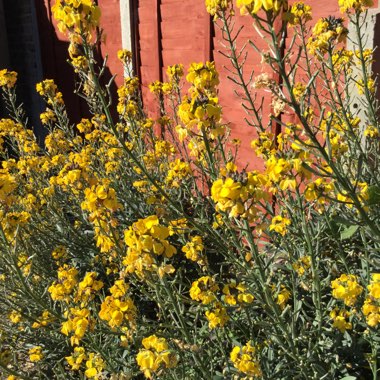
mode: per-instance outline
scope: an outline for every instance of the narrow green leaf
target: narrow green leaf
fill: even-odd
[[[353,225],[345,229],[341,232],[341,240],[345,240],[350,238],[355,234],[359,227],[358,225]]]

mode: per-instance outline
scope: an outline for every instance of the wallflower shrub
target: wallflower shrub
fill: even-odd
[[[102,85],[102,63],[93,59],[100,13],[93,0],[58,0],[52,9],[60,29],[70,37],[69,55],[78,79],[78,92],[86,99],[92,117],[74,125],[66,113],[64,100],[54,81],[47,79],[35,86],[47,107],[40,117],[48,132],[43,146],[39,146],[15,97],[17,73],[0,70],[0,86],[10,117],[0,121],[2,163],[0,173],[0,229],[1,343],[0,363],[2,378],[13,379],[340,379],[378,379],[379,356],[380,290],[379,253],[380,244],[379,129],[376,81],[372,74],[373,50],[363,49],[363,25],[371,0],[338,0],[347,20],[331,17],[312,22],[311,7],[300,2],[289,5],[286,0],[238,0],[234,6],[246,17],[252,17],[255,29],[269,45],[262,57],[274,75],[245,73],[244,52],[236,48],[233,5],[229,0],[206,0],[206,7],[223,33],[234,74],[231,79],[243,90],[247,124],[258,132],[251,148],[265,169],[253,172],[238,166],[236,160],[239,142],[232,138],[218,99],[218,74],[213,62],[193,63],[185,76],[190,89],[183,95],[184,67],[178,64],[167,68],[168,82],[153,82],[149,89],[157,96],[158,118],[148,118],[141,101],[139,80],[130,71],[131,53],[119,51],[127,75],[118,91],[117,118],[113,116],[109,87]],[[272,113],[267,119],[257,95],[264,88],[273,99]],[[345,48],[348,21],[356,28],[352,51]],[[287,112],[295,115],[293,122],[284,122]],[[258,50],[252,40],[245,48]]]

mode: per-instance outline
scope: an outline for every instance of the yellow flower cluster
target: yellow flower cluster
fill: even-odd
[[[362,309],[363,313],[366,318],[367,324],[372,327],[376,327],[380,322],[380,273],[373,273],[370,284],[367,286],[368,294],[364,302]]]
[[[242,15],[249,14],[256,14],[260,11],[263,10],[267,12],[272,12],[277,13],[281,10],[287,8],[288,2],[287,0],[237,0],[236,3],[237,7],[240,8],[240,12]]]
[[[322,56],[337,43],[344,42],[348,33],[347,29],[344,25],[344,20],[340,18],[331,17],[320,19],[315,25],[312,31],[312,35],[308,41],[308,46],[310,53],[315,55]]]
[[[225,11],[229,8],[231,4],[231,0],[205,0],[205,4],[207,12],[216,19],[218,18],[218,14],[219,14]]]
[[[148,272],[157,272],[162,274],[168,271],[175,271],[171,264],[158,267],[157,257],[161,256],[165,258],[171,258],[176,252],[176,248],[167,240],[170,234],[169,228],[160,224],[157,216],[153,215],[144,219],[140,219],[132,225],[129,229],[125,231],[125,242],[128,247],[126,256],[123,261],[128,273],[134,273],[138,276],[143,278]]]
[[[51,297],[54,301],[59,301],[68,300],[69,295],[71,294],[77,284],[77,279],[78,271],[76,268],[68,266],[69,265],[65,264],[58,269],[58,282],[55,281],[48,289]]]
[[[203,241],[201,236],[197,235],[197,236],[192,237],[191,241],[187,242],[182,248],[182,252],[185,253],[186,258],[192,261],[196,262],[200,265],[206,265],[207,263],[207,258],[204,253],[204,246]]]
[[[31,362],[38,362],[42,360],[44,356],[43,352],[42,351],[42,347],[40,346],[36,346],[29,349],[29,358]]]
[[[346,320],[350,317],[351,313],[346,310],[342,309],[334,308],[330,313],[330,317],[332,318],[333,322],[333,327],[337,328],[340,332],[344,333],[347,330],[351,330],[352,328],[352,323]]]
[[[134,304],[132,299],[125,295],[129,288],[128,284],[126,284],[124,280],[117,280],[114,284],[110,289],[111,296],[107,296],[101,305],[101,309],[99,313],[99,317],[103,320],[107,321],[110,327],[113,329],[122,325],[124,321],[134,322],[136,314],[136,308]]]
[[[332,191],[333,193],[334,188],[333,184],[326,179],[326,178],[316,178],[313,182],[308,183],[304,191],[304,195],[306,200],[310,202],[315,202],[319,205],[323,205],[329,202],[327,198],[333,196]]]
[[[121,208],[121,204],[117,200],[116,192],[113,188],[109,186],[109,180],[105,179],[100,184],[94,185],[90,188],[86,188],[84,191],[85,197],[85,201],[83,201],[81,206],[83,210],[89,211],[91,214],[92,219],[97,216],[103,212],[102,208],[111,212],[115,212]]]
[[[102,372],[106,365],[106,364],[102,358],[99,354],[92,353],[86,354],[84,347],[77,346],[79,347],[75,347],[73,353],[69,356],[65,357],[66,361],[70,366],[72,371],[79,371],[85,362],[86,367],[85,374],[86,378],[100,379],[102,375]]]
[[[365,88],[367,88],[370,93],[374,94],[376,90],[376,83],[374,79],[373,78],[369,78],[365,84],[364,80],[360,79],[356,82],[356,86],[358,90],[359,95],[361,95],[365,94]]]
[[[200,63],[190,65],[186,79],[192,85],[189,91],[190,97],[184,97],[182,102],[179,106],[178,111],[178,116],[189,132],[196,126],[199,131],[210,131],[215,137],[223,131],[218,126],[221,116],[221,109],[218,98],[216,94],[216,87],[219,83],[218,74],[215,69],[215,64],[212,62],[206,62],[206,64]]]
[[[194,300],[200,302],[204,305],[209,305],[210,309],[206,311],[205,315],[208,320],[210,329],[213,329],[217,327],[223,327],[228,322],[230,318],[225,307],[223,305],[218,299],[218,293],[220,289],[214,278],[209,276],[203,276],[192,283],[190,290],[190,297]],[[229,283],[225,284],[222,290],[223,294],[222,299],[228,306],[244,306],[252,303],[254,299],[253,295],[248,292],[246,285],[239,283],[232,279]]]
[[[21,172],[21,165],[25,163],[25,171],[30,170],[30,167],[37,164],[36,159],[33,155],[39,152],[40,148],[37,143],[35,136],[32,130],[27,129],[20,124],[15,122],[11,119],[0,119],[0,140],[3,144],[4,140],[2,139],[9,137],[14,144],[16,145],[19,152],[22,157],[18,162],[17,167]],[[5,174],[9,171],[9,168],[4,167],[3,163],[3,168],[4,180],[6,180]],[[10,178],[6,179],[10,182]]]
[[[216,211],[227,213],[229,217],[242,217],[252,221],[255,218],[258,211],[256,204],[261,200],[268,199],[268,194],[265,190],[267,183],[266,177],[256,171],[253,171],[241,174],[241,180],[236,180],[232,177],[239,178],[238,174],[231,177],[217,179],[213,184],[211,190],[211,197],[216,205]]]
[[[193,282],[190,291],[190,296],[193,300],[198,301],[203,303],[201,304],[207,305],[213,303],[217,299],[215,293],[220,289],[216,282],[214,278],[209,276],[204,276]]]
[[[303,24],[307,22],[308,21],[312,20],[311,7],[300,0],[299,2],[297,2],[293,3],[288,12],[286,13],[285,18],[288,20],[289,24],[293,26]]]
[[[299,276],[303,276],[309,269],[311,265],[311,257],[309,256],[303,256],[295,262],[292,266]]]
[[[71,367],[72,370],[79,370],[81,366],[82,362],[86,361],[86,356],[85,349],[82,347],[75,347],[73,352],[71,356],[65,357],[65,358],[67,362]]]
[[[37,84],[36,85],[36,91],[48,101],[46,102],[50,105],[62,105],[63,103],[62,93],[58,91],[57,90],[57,86],[54,82],[54,80],[47,79]]]
[[[344,72],[350,73],[352,72],[352,68],[351,67],[354,61],[353,59],[354,55],[354,52],[343,48],[338,48],[340,49],[336,49],[336,50],[332,56],[332,62],[334,69],[334,73],[337,74]]]
[[[99,275],[95,272],[87,272],[83,280],[79,282],[76,294],[74,300],[76,302],[81,303],[81,308],[88,304],[88,302],[92,300],[94,296],[99,290],[103,288],[104,284],[102,281],[96,280],[96,277]]]
[[[14,87],[17,81],[17,73],[13,71],[9,71],[6,69],[2,69],[4,70],[0,70],[0,87],[10,89]]]
[[[171,92],[173,88],[171,83],[169,82],[164,82],[156,81],[150,84],[149,85],[149,91],[157,95],[163,94],[167,95],[168,94]]]
[[[340,277],[332,281],[331,284],[332,290],[333,288],[332,294],[334,298],[341,300],[348,306],[352,306],[357,302],[357,297],[361,294],[363,290],[362,286],[358,282],[357,275],[346,274],[342,274]]]
[[[168,66],[168,67],[166,72],[168,77],[169,81],[174,84],[174,83],[178,83],[184,74],[184,66],[181,64],[174,64],[176,65]]]
[[[117,52],[118,59],[123,63],[125,64],[129,64],[131,62],[132,58],[132,52],[126,49],[122,49]]]
[[[300,102],[305,94],[307,89],[305,85],[304,84],[300,82],[296,82],[293,87],[292,89],[292,93],[296,101]]]
[[[88,69],[89,64],[87,58],[84,56],[79,56],[77,57],[72,57],[71,63],[74,68],[74,72],[78,73],[84,71]]]
[[[247,291],[247,286],[242,283],[237,283],[235,279],[230,282],[223,287],[224,300],[227,304],[232,306],[244,304],[251,304],[254,300],[254,296]]]
[[[169,346],[165,338],[161,338],[154,335],[150,335],[152,336],[147,337],[142,340],[142,344],[145,349],[140,349],[136,357],[137,364],[139,365],[140,369],[144,374],[146,378],[151,379],[160,369],[169,368],[174,368],[177,364],[177,357],[170,351]]]
[[[287,218],[280,215],[276,215],[278,216],[273,217],[270,225],[269,228],[270,231],[274,231],[283,236],[285,236],[288,230],[287,229],[288,226],[291,225],[291,220]]]
[[[378,129],[371,125],[368,125],[364,131],[364,136],[371,138],[377,138],[379,135],[380,134]]]
[[[37,328],[45,327],[49,324],[55,320],[55,319],[48,310],[44,310],[41,316],[32,324],[32,328],[38,329]]]
[[[255,150],[256,155],[259,157],[263,157],[268,158],[268,157],[276,152],[275,145],[275,141],[274,134],[271,132],[259,132],[258,136],[259,137],[251,141],[251,148]]]
[[[17,324],[21,322],[22,320],[22,316],[20,312],[15,310],[12,310],[8,317],[10,321],[14,324]]]
[[[193,282],[190,289],[190,296],[193,300],[197,301],[202,302],[203,305],[212,305],[213,307],[211,310],[207,310],[205,314],[209,322],[209,327],[212,329],[218,327],[223,327],[229,319],[229,317],[225,309],[220,302],[217,302],[217,298],[215,293],[219,290],[219,286],[216,284],[215,279],[209,276],[204,276]]]
[[[277,294],[277,298],[276,302],[280,307],[283,310],[291,296],[291,292],[283,285],[282,286],[281,284],[280,289]]]
[[[230,318],[228,314],[227,313],[226,309],[221,303],[217,302],[216,302],[211,310],[206,310],[205,315],[208,321],[210,329],[214,329],[218,327],[222,327],[228,322]]]
[[[348,12],[351,8],[356,12],[362,12],[367,8],[373,6],[374,3],[373,0],[338,0],[339,5],[342,13]]]
[[[90,353],[86,361],[86,367],[85,374],[87,378],[94,379],[101,379],[102,377],[102,372],[106,365],[106,364],[102,358],[99,354],[91,353]]]
[[[195,89],[201,92],[205,91],[209,91],[214,92],[216,87],[219,83],[219,77],[218,73],[215,68],[215,62],[206,62],[205,64],[201,63],[191,63],[187,73],[186,79]]]
[[[65,312],[66,321],[62,323],[61,329],[61,333],[67,336],[71,335],[70,340],[72,346],[80,344],[80,341],[84,336],[89,326],[90,322],[90,310],[86,308],[70,308],[70,310]]]
[[[16,179],[13,175],[9,174],[9,170],[5,169],[0,169],[0,200],[3,202],[8,203],[12,202],[12,198],[11,195],[13,191],[17,188],[17,184]],[[0,134],[1,132],[2,126],[3,124],[1,119],[0,124]]]
[[[261,377],[262,375],[261,369],[259,364],[256,358],[257,353],[257,349],[253,346],[248,341],[244,347],[237,346],[233,347],[233,348],[230,354],[230,358],[235,368],[240,372],[246,375],[254,378]]]
[[[71,36],[74,34],[90,34],[95,28],[99,26],[100,14],[100,9],[93,0],[56,0],[56,3],[52,7],[53,16],[58,22],[58,29],[64,34],[67,30]]]
[[[124,77],[124,84],[117,89],[118,96],[118,100],[117,111],[122,117],[127,118],[136,115],[138,107],[137,108],[136,97],[139,86],[139,81],[137,77]]]
[[[169,168],[167,172],[166,182],[169,187],[179,188],[181,185],[183,180],[190,178],[193,172],[192,171],[190,164],[186,162],[182,159],[177,158],[169,163]]]

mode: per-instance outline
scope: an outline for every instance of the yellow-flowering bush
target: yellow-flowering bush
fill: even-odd
[[[240,143],[229,129],[219,98],[219,75],[214,62],[192,63],[187,71],[179,64],[168,67],[166,82],[155,82],[148,86],[157,99],[160,117],[148,118],[142,103],[139,80],[131,71],[131,53],[122,49],[118,54],[126,74],[113,111],[109,92],[99,79],[103,64],[94,60],[95,43],[99,40],[100,10],[93,0],[58,0],[52,9],[61,31],[68,33],[70,60],[91,115],[75,125],[69,119],[62,94],[50,78],[35,85],[47,106],[40,118],[48,133],[43,144],[38,143],[16,98],[17,73],[5,69],[0,71],[0,89],[10,117],[0,120],[1,165],[0,170],[0,373],[2,379],[310,379],[377,379],[379,364],[380,285],[379,262],[380,237],[379,106],[375,96],[376,80],[371,71],[373,51],[363,47],[363,24],[371,1],[337,0],[338,5],[355,28],[350,51],[343,46],[348,33],[345,20],[328,16],[312,24],[312,7],[299,1],[291,4],[284,0],[205,0],[206,8],[220,28],[232,67],[231,78],[240,88],[248,126],[255,129],[257,137],[251,142],[252,156],[263,162],[262,170],[249,170],[236,159]],[[274,75],[255,73],[248,80],[235,41],[240,31],[233,29],[235,4],[244,17],[252,17],[269,48],[264,50],[251,41],[243,48],[262,51],[263,59],[271,68]],[[265,115],[258,94],[264,88],[272,99],[271,115]],[[292,41],[284,56],[283,44],[286,29],[291,27]],[[282,116],[288,111],[295,115],[292,122]],[[185,79],[189,85],[186,95],[182,90]],[[352,106],[359,103],[364,113]]]

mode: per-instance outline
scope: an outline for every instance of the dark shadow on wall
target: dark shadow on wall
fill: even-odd
[[[91,117],[85,101],[77,95],[74,94],[77,78],[68,60],[69,56],[68,52],[69,42],[62,40],[63,36],[58,35],[52,23],[52,16],[50,6],[54,4],[54,0],[5,0],[3,4],[9,56],[8,69],[16,71],[18,75],[17,95],[19,103],[23,103],[29,120],[29,126],[32,126],[41,144],[47,133],[40,121],[39,116],[46,106],[40,96],[36,93],[35,84],[45,79],[53,79],[62,93],[70,120],[74,123],[79,122],[82,117]],[[102,80],[104,84],[109,82],[112,76],[110,70],[106,67]],[[103,63],[100,45],[94,57],[98,63]],[[110,88],[114,105],[115,103],[117,86],[113,83]],[[6,117],[5,111],[0,109],[0,117]],[[116,109],[113,115],[116,116]]]
[[[35,83],[41,78],[42,74],[41,63],[39,57],[39,46],[36,19],[32,0],[15,0],[9,1],[2,1],[3,5],[4,27],[6,35],[5,40],[5,44],[7,45],[8,55],[7,63],[4,67],[10,70],[16,71],[18,75],[17,94],[19,103],[23,103],[27,115],[29,120],[29,126],[33,125],[37,135],[42,135],[43,129],[39,120],[39,114],[43,109],[43,103],[35,91]],[[1,111],[1,117],[7,117],[4,105]]]
[[[84,117],[91,117],[86,102],[80,97],[73,93],[77,86],[77,77],[68,61],[69,57],[68,50],[69,42],[63,40],[64,36],[55,29],[52,22],[52,17],[51,6],[55,2],[51,0],[34,0],[35,3],[41,50],[41,59],[43,71],[43,77],[47,79],[54,79],[60,91],[62,92],[69,116],[71,121],[77,123]],[[106,66],[101,81],[102,84],[107,84],[113,76],[110,71]],[[102,64],[104,58],[101,51],[101,45],[99,44],[95,52],[95,59],[98,64]],[[115,83],[111,83],[110,90],[114,105],[117,91]],[[116,115],[116,108],[114,114],[114,118]]]

